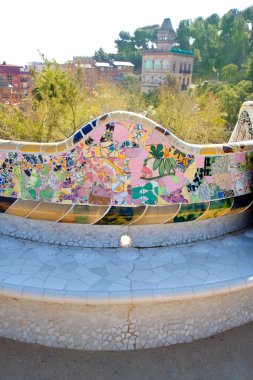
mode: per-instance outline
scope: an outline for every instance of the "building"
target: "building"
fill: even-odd
[[[134,65],[130,62],[118,61],[112,60],[109,62],[95,62],[92,58],[86,57],[73,57],[73,65],[77,71],[77,69],[82,70],[85,84],[87,87],[91,88],[100,83],[105,82],[120,83],[123,79],[125,75],[133,74],[134,69]]]
[[[32,79],[27,69],[21,66],[14,65],[10,65],[4,62],[0,66],[0,81],[2,89],[1,93],[2,99],[0,98],[2,101],[8,100],[16,102],[26,97],[30,93],[32,84]]]
[[[41,72],[46,68],[46,64],[44,62],[32,61],[31,63],[30,61],[27,65],[28,70],[32,70],[36,72]]]
[[[172,78],[176,81],[177,85],[180,90],[185,90],[192,84],[192,74],[194,57],[192,51],[183,50],[175,46],[176,34],[172,26],[170,18],[166,18],[157,32],[157,48],[143,51],[142,60],[142,67],[141,82],[142,90],[149,93],[167,82],[168,78]]]
[[[111,61],[110,63],[98,62],[95,63],[95,66],[98,72],[98,82],[101,81],[105,81],[109,82],[120,83],[123,79],[125,75],[133,74],[134,65],[130,62],[116,61]]]
[[[0,102],[8,102],[11,97],[11,94],[12,86],[8,84],[8,82],[4,74],[1,73],[1,70],[0,73]]]

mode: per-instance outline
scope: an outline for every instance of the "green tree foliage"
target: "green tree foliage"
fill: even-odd
[[[222,74],[222,78],[230,82],[236,82],[238,73],[238,69],[239,69],[237,65],[233,64],[230,64],[222,68],[221,72]]]
[[[175,133],[175,135],[188,142],[195,143],[215,143],[225,141],[228,137],[228,133],[225,127],[226,123],[221,113],[222,105],[217,96],[207,92],[198,93],[196,90],[189,93],[185,92],[178,92],[171,87],[166,87],[166,86],[158,90],[158,104],[155,110],[154,119],[166,128]]]
[[[245,69],[245,73],[246,79],[252,82],[252,90],[253,88],[253,53],[251,53],[246,62],[245,67],[244,65]]]
[[[218,82],[209,84],[207,83],[200,83],[197,87],[197,92],[200,94],[214,94],[220,100],[221,104],[221,113],[223,114],[226,121],[226,124],[229,130],[233,129],[236,123],[240,107],[244,101],[248,100],[253,99],[253,90],[251,81],[244,80],[234,84]]]
[[[249,40],[250,50],[252,53],[253,49],[253,6],[250,6],[243,11],[243,15],[245,19],[246,20],[250,30],[250,35]]]
[[[73,73],[70,66],[61,67],[55,62],[50,62],[46,61],[46,67],[43,72],[35,73],[33,95],[29,97],[20,105],[14,106],[0,103],[0,124],[1,138],[34,141],[42,141],[47,142],[61,140],[72,134],[84,123],[104,113],[119,109],[131,111],[140,112],[145,108],[145,103],[138,86],[134,82],[136,77],[130,78],[126,78],[124,86],[104,83],[99,84],[95,90],[87,92],[84,87],[84,82],[78,71]]]
[[[94,52],[93,58],[94,60],[100,62],[104,62],[108,61],[109,57],[107,53],[105,52],[103,48],[99,48],[99,50]]]
[[[238,66],[240,75],[238,80],[246,79],[245,74],[244,66],[249,56],[253,51],[253,33],[252,29],[253,21],[253,7],[249,7],[243,11],[232,9],[225,14],[220,18],[216,13],[206,18],[199,17],[194,20],[184,20],[180,22],[177,32],[177,38],[181,47],[187,49],[192,48],[195,52],[195,76],[202,78],[215,78],[217,72],[227,65],[233,64]]]
[[[86,92],[79,80],[77,75],[72,73],[67,67],[64,71],[54,63],[47,66],[44,72],[36,74],[33,96],[29,98],[20,106],[16,106],[0,104],[0,118],[1,138],[34,141],[54,141],[61,140],[72,133],[82,124],[104,113],[119,109],[145,114],[158,122],[186,141],[200,143],[226,141],[226,135],[225,122],[221,115],[221,105],[217,97],[209,91],[178,92],[174,81],[168,78],[167,85],[153,94],[147,95],[141,93],[139,80],[135,75],[125,76],[121,86],[112,84],[103,83],[91,92]]]
[[[147,26],[139,28],[135,30],[134,35],[135,47],[143,49],[148,49],[151,42],[152,43],[156,43],[157,39],[157,35],[156,34],[159,27],[159,25],[150,25],[152,26]]]
[[[249,52],[249,30],[247,22],[243,16],[243,13],[237,10],[233,9],[223,16],[221,23],[221,39],[224,51],[224,60],[227,64],[232,63],[236,64],[240,66],[245,62],[246,57]]]
[[[133,52],[135,48],[135,43],[134,39],[130,34],[129,32],[125,31],[121,31],[119,34],[119,39],[116,39],[115,42],[118,52],[118,53],[125,52]]]
[[[190,49],[190,39],[192,39],[191,26],[191,20],[184,20],[180,21],[177,31],[177,41],[180,43],[180,47],[183,49]]]
[[[115,40],[115,44],[117,49],[117,53],[113,56],[117,60],[123,60],[132,62],[134,64],[137,71],[140,71],[142,59],[142,49],[148,49],[152,43],[156,43],[156,32],[159,25],[152,25],[150,26],[146,26],[136,29],[133,35],[126,31],[121,31],[119,34],[119,38]]]
[[[124,76],[122,83],[123,89],[124,89],[126,94],[127,94],[127,102],[129,110],[130,111],[133,109],[137,109],[142,111],[145,110],[146,106],[145,99],[141,91],[141,89],[140,80],[138,76],[131,74]]]
[[[85,73],[78,68],[74,71],[69,66],[61,67],[55,62],[49,62],[42,56],[46,64],[45,70],[41,73],[34,73],[34,87],[33,94],[17,106],[0,103],[0,129],[2,138],[19,140],[50,141],[60,140],[72,134],[79,126],[103,113],[118,109],[143,113],[174,132],[178,136],[187,141],[196,143],[221,142],[228,140],[227,131],[232,129],[236,122],[240,106],[246,100],[253,98],[253,5],[243,11],[232,9],[222,17],[213,14],[205,19],[201,16],[194,20],[181,20],[177,32],[177,39],[182,49],[193,49],[195,57],[194,69],[195,78],[205,80],[199,82],[194,90],[178,92],[175,81],[168,77],[166,86],[151,94],[142,94],[138,77],[133,75],[126,76],[120,85],[104,83],[97,85],[95,89],[87,91],[84,86]],[[156,41],[157,24],[136,29],[132,36],[128,31],[121,31],[116,42],[117,54],[107,53],[101,48],[93,54],[96,61],[107,61],[111,59],[133,62],[138,71],[141,67],[142,50],[150,48]]]
[[[41,127],[40,129],[41,139],[44,133],[44,138],[48,141],[50,141],[56,132],[58,135],[59,130],[64,134],[68,135],[74,132],[81,121],[79,117],[78,109],[82,99],[82,93],[78,85],[77,77],[72,74],[70,70],[61,70],[55,62],[47,63],[43,73],[36,74],[33,92],[33,107],[38,110],[38,113],[41,117]],[[63,121],[68,120],[69,128],[68,130],[63,132],[61,128]]]

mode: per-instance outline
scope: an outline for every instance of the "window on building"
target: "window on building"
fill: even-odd
[[[174,61],[173,66],[173,72],[176,72],[176,63]]]
[[[161,69],[161,60],[158,60],[158,59],[154,61],[154,69],[157,69],[155,70],[159,69],[158,70]]]
[[[187,86],[185,82],[186,82],[186,78],[183,78],[182,87],[181,85],[181,90],[186,90],[187,88]]]
[[[169,68],[169,61],[170,60],[166,59],[162,61],[162,69],[164,70],[168,70]]]
[[[149,59],[148,59],[144,61],[144,68],[149,70],[152,69],[153,69],[153,60]]]
[[[185,62],[184,67],[184,72],[188,71],[187,70],[187,64]]]
[[[188,71],[190,74],[191,70],[191,64],[188,64]]]
[[[180,63],[180,67],[179,72],[182,73],[183,71],[183,65],[184,64]]]
[[[8,84],[11,84],[11,86],[13,82],[12,79],[12,75],[8,75],[7,80],[8,80]]]

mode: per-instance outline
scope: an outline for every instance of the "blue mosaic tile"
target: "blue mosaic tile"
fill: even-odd
[[[93,128],[92,128],[91,124],[86,124],[88,125],[85,125],[82,129],[83,134],[85,135],[92,131]]]
[[[79,142],[83,137],[82,133],[80,132],[82,131],[79,131],[74,135],[73,140],[73,144],[75,144]]]

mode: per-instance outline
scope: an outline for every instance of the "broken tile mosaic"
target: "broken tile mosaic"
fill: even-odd
[[[105,115],[85,125],[70,138],[61,143],[51,144],[19,143],[0,141],[0,212],[30,218],[72,223],[125,224],[141,224],[177,222],[221,216],[228,212],[240,212],[252,204],[253,178],[252,102],[247,102],[242,107],[237,125],[228,144],[206,145],[191,145],[183,142],[147,118],[127,112],[114,112]]]

